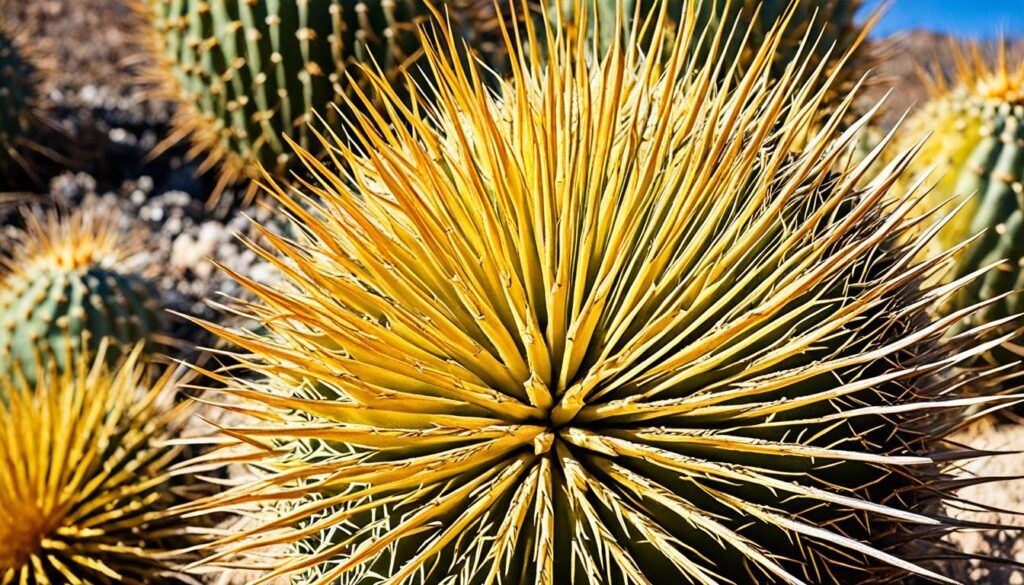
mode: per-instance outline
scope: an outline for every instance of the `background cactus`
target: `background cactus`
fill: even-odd
[[[343,95],[369,90],[358,65],[377,64],[397,92],[404,92],[403,72],[415,73],[421,49],[417,27],[431,16],[425,0],[310,0],[302,2],[203,0],[148,0],[157,48],[164,54],[163,65],[153,73],[161,81],[174,78],[161,94],[179,102],[174,131],[163,144],[163,149],[189,136],[194,142],[193,156],[205,156],[201,171],[219,165],[221,177],[214,196],[243,177],[260,178],[259,164],[280,178],[296,167],[297,161],[282,135],[286,135],[304,148],[316,148],[307,125],[311,108],[335,121],[334,107],[344,105]],[[505,62],[493,3],[489,0],[449,0],[435,3],[449,13],[459,31],[477,51],[487,51],[496,67]]]
[[[186,583],[173,565],[181,554],[169,552],[194,543],[189,524],[160,513],[175,501],[169,469],[180,449],[167,441],[176,438],[190,411],[189,405],[173,406],[174,378],[170,373],[153,382],[139,363],[142,348],[135,349],[117,369],[109,368],[101,350],[95,361],[83,354],[72,368],[59,375],[47,374],[37,388],[0,375],[0,393],[10,397],[9,403],[0,402],[0,582],[42,585],[70,583]]]
[[[267,546],[294,545],[293,555],[275,555],[265,580],[309,570],[303,583],[478,583],[831,583],[897,582],[914,573],[945,583],[951,580],[898,555],[907,541],[917,546],[950,530],[937,507],[957,481],[942,472],[958,455],[942,443],[972,400],[952,400],[956,385],[993,375],[984,371],[960,372],[955,366],[990,347],[984,328],[949,339],[943,336],[962,314],[931,321],[927,314],[949,291],[924,284],[945,259],[915,260],[922,239],[905,243],[915,193],[887,192],[912,152],[861,191],[859,171],[833,172],[856,133],[831,141],[846,112],[838,110],[798,155],[792,150],[818,121],[801,87],[820,82],[805,71],[774,88],[743,92],[710,86],[721,57],[688,59],[697,15],[688,12],[668,66],[639,56],[636,43],[587,68],[578,46],[557,46],[550,69],[535,63],[497,98],[476,78],[457,74],[461,58],[445,49],[427,56],[440,87],[426,119],[361,117],[353,130],[368,145],[365,156],[340,148],[338,168],[320,167],[301,203],[276,190],[277,201],[303,225],[299,244],[268,234],[262,253],[286,275],[283,284],[240,280],[259,300],[240,309],[265,324],[266,334],[206,326],[240,347],[238,357],[253,373],[210,372],[257,422],[228,428],[237,461],[255,463],[257,478],[181,509],[183,513],[233,508],[263,521],[252,529],[225,536],[208,562],[233,562]],[[745,80],[763,79],[783,34],[769,32]],[[650,45],[664,51],[664,30],[655,30]]]
[[[5,24],[0,14],[0,178],[7,179],[15,172],[23,172],[34,176],[31,161],[33,153],[39,148],[33,139],[42,121],[35,90],[37,73],[35,67],[26,56],[24,48],[16,39],[16,35]]]
[[[51,213],[44,220],[26,213],[27,229],[20,233],[10,258],[0,258],[5,273],[0,281],[0,371],[7,375],[17,367],[31,382],[37,379],[37,359],[47,361],[52,357],[61,371],[81,352],[83,343],[94,353],[103,339],[109,336],[115,345],[105,355],[115,360],[121,347],[146,340],[160,329],[157,296],[134,272],[124,270],[124,260],[129,257],[132,244],[114,227],[91,214],[76,213],[65,218]]]
[[[962,252],[955,267],[947,276],[948,280],[957,279],[997,262],[1005,261],[956,295],[945,309],[949,312],[983,301],[988,304],[973,319],[983,321],[1001,320],[1024,310],[1022,299],[1012,292],[1024,288],[1024,122],[1024,59],[1019,55],[1009,55],[1001,42],[992,59],[985,59],[982,48],[976,45],[967,50],[953,47],[957,65],[953,80],[946,79],[946,72],[937,72],[931,87],[933,99],[908,121],[904,134],[908,142],[929,132],[935,133],[925,146],[918,163],[911,168],[912,176],[937,165],[931,176],[938,182],[921,204],[919,211],[923,213],[938,208],[940,213],[949,213],[962,203],[964,207],[938,234],[933,246],[936,251],[950,249],[972,236],[981,234],[977,242]]]
[[[791,4],[793,12],[773,61],[772,70],[777,78],[789,64],[801,57],[801,51],[807,52],[810,65],[815,66],[827,57],[833,66],[857,47],[870,28],[859,23],[857,19],[862,0],[759,0],[701,0],[701,24],[712,31],[724,28],[727,32],[735,22],[750,23],[748,40],[744,43],[742,26],[738,28],[734,39],[727,50],[736,56],[741,69],[749,67],[770,30],[785,17]],[[843,80],[856,81],[862,70],[842,71],[837,90],[848,89]],[[817,43],[812,52],[801,46],[806,36],[809,43]],[[827,74],[831,67],[826,67]]]
[[[742,24],[724,50],[735,61],[740,72],[748,69],[770,30],[785,17],[792,4],[792,16],[786,27],[776,53],[770,57],[772,78],[778,79],[789,64],[798,61],[807,62],[812,69],[826,59],[825,73],[838,72],[838,80],[832,84],[831,102],[846,94],[868,69],[870,60],[864,51],[857,51],[875,22],[877,13],[860,22],[863,0],[716,0],[698,0],[698,29],[707,35],[702,41],[699,36],[692,41],[705,55],[709,54],[715,33],[722,29],[727,37],[736,21]],[[588,11],[587,26],[593,32],[595,22],[600,21],[602,47],[607,47],[616,34],[614,29],[616,5],[620,0],[587,0]],[[645,18],[658,10],[662,0],[621,0],[627,19],[623,24],[630,26],[633,14]],[[576,0],[551,0],[552,6],[560,10],[569,27],[578,26]],[[683,9],[682,0],[667,0],[669,21],[676,19]],[[813,49],[801,48],[806,36]],[[845,67],[839,68],[841,59],[850,59]],[[744,34],[748,32],[745,27],[749,27],[749,35],[744,43]]]

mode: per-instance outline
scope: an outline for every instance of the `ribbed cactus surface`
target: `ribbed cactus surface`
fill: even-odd
[[[182,514],[237,512],[253,522],[247,529],[222,536],[211,548],[210,564],[260,563],[264,582],[288,576],[316,584],[408,583],[587,585],[595,583],[905,583],[912,574],[949,583],[929,562],[928,542],[954,529],[938,508],[959,482],[952,461],[975,454],[950,449],[942,439],[962,422],[965,405],[1001,399],[952,400],[961,382],[986,382],[991,372],[957,367],[998,342],[983,329],[949,339],[958,317],[930,318],[943,292],[928,280],[942,259],[917,259],[913,193],[889,191],[907,157],[867,181],[837,164],[854,137],[833,138],[846,112],[835,110],[820,133],[805,87],[824,82],[809,69],[770,88],[753,83],[766,77],[780,33],[769,34],[742,82],[750,92],[712,87],[715,69],[732,65],[732,56],[691,59],[692,11],[674,44],[655,29],[649,43],[669,60],[645,59],[636,41],[594,63],[583,44],[555,46],[494,95],[477,77],[460,75],[462,55],[444,43],[428,59],[440,84],[423,117],[405,114],[392,97],[378,119],[366,119],[354,130],[366,151],[338,148],[338,159],[317,167],[303,197],[279,187],[276,202],[301,224],[297,243],[268,233],[258,249],[284,276],[280,281],[242,281],[250,294],[237,308],[264,326],[259,330],[206,325],[234,345],[241,368],[210,373],[218,389],[240,401],[227,408],[252,415],[251,422],[231,425],[216,454],[217,460],[250,464],[255,477],[181,509]]]
[[[38,350],[47,353],[52,351],[59,370],[67,366],[67,358],[80,352],[83,340],[94,352],[101,339],[108,336],[124,345],[143,340],[159,329],[154,294],[137,278],[95,266],[64,270],[44,270],[31,275],[19,275],[6,280],[0,293],[0,368],[8,372],[16,361],[31,379],[35,378],[35,361]]]
[[[160,319],[156,294],[137,276],[120,268],[117,260],[124,251],[117,248],[124,243],[92,219],[77,214],[69,218],[50,217],[44,221],[33,221],[22,235],[21,247],[5,263],[8,269],[0,281],[0,372],[10,373],[16,367],[31,381],[38,377],[37,360],[47,366],[53,358],[58,369],[63,370],[84,348],[94,353],[104,338],[111,338],[113,347],[106,354],[109,359],[116,358],[121,347],[144,341],[159,330]]]
[[[924,212],[937,208],[945,214],[961,205],[965,206],[939,233],[934,245],[935,251],[951,249],[971,237],[980,234],[978,240],[961,253],[948,279],[959,278],[997,262],[1003,263],[955,296],[947,308],[950,312],[981,301],[988,305],[974,318],[983,321],[1003,319],[1024,310],[1024,301],[1019,294],[1010,294],[1024,288],[1024,59],[1013,60],[1002,43],[991,59],[984,58],[982,47],[956,50],[956,78],[951,81],[939,77],[933,87],[934,97],[908,123],[904,134],[910,141],[929,132],[933,133],[912,171],[922,173],[931,164],[937,165],[931,176],[937,183],[919,209]]]
[[[240,2],[232,0],[149,0],[149,13],[164,60],[156,74],[173,82],[164,86],[169,96],[181,105],[175,120],[176,132],[164,143],[168,146],[187,136],[193,138],[195,155],[206,159],[202,170],[219,165],[221,181],[218,191],[244,177],[259,178],[259,166],[282,178],[298,164],[283,135],[309,150],[317,146],[307,126],[312,108],[329,120],[336,120],[334,106],[344,107],[344,94],[359,102],[358,91],[373,95],[359,65],[379,66],[388,84],[399,94],[407,91],[402,72],[417,73],[415,65],[422,52],[418,27],[432,16],[424,0],[256,0]],[[499,53],[500,39],[493,3],[488,0],[452,0],[434,3],[448,14],[463,35],[478,52]],[[496,62],[505,60],[496,54]]]

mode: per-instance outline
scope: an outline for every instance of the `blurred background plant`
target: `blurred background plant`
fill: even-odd
[[[945,278],[950,281],[994,265],[986,275],[951,298],[944,311],[949,313],[979,302],[987,302],[987,307],[965,323],[1006,320],[1024,310],[1024,300],[1013,292],[1024,289],[1024,146],[1024,54],[1001,39],[984,48],[978,44],[963,46],[953,44],[948,48],[955,65],[953,71],[946,71],[934,62],[921,74],[933,97],[907,121],[903,143],[931,132],[933,136],[925,146],[921,158],[911,169],[911,175],[927,172],[932,165],[937,182],[919,207],[922,213],[948,214],[962,208],[937,235],[930,246],[933,251],[949,249],[976,235],[977,241],[961,253],[955,268]],[[989,361],[1007,363],[1024,358],[1024,348],[1010,342],[989,357]],[[1017,326],[1016,320],[1011,320],[1006,326]]]
[[[102,342],[113,345],[104,355],[112,363],[120,357],[122,349],[148,343],[151,350],[158,343],[163,314],[157,296],[141,275],[146,269],[138,264],[142,233],[120,233],[118,225],[109,223],[89,209],[80,209],[63,217],[54,211],[43,216],[30,212],[25,213],[26,229],[16,234],[6,247],[11,256],[0,259],[0,373],[26,377],[30,385],[35,383],[39,373],[52,365],[61,371],[77,361],[83,350],[94,356]]]

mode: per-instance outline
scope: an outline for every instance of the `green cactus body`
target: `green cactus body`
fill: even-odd
[[[109,337],[119,345],[128,346],[145,339],[158,330],[159,320],[154,295],[140,279],[97,266],[92,266],[79,270],[44,270],[30,274],[23,273],[10,276],[0,290],[0,371],[11,371],[16,362],[30,381],[37,379],[36,358],[49,359],[50,353],[60,371],[68,366],[68,357],[78,356],[83,342],[95,354],[103,337]],[[110,350],[107,357],[113,361],[120,353]]]
[[[29,152],[33,150],[32,134],[35,128],[36,104],[34,86],[35,69],[25,57],[23,51],[11,33],[4,26],[0,20],[0,176],[6,176],[10,173],[19,170],[31,173]]]
[[[207,156],[202,170],[221,164],[221,180],[216,192],[244,177],[260,178],[259,166],[283,179],[298,163],[283,135],[305,148],[315,147],[308,125],[312,108],[332,121],[336,118],[335,106],[344,106],[346,94],[359,101],[357,87],[372,96],[359,64],[378,65],[397,92],[404,91],[403,72],[417,73],[415,64],[422,51],[417,27],[431,15],[424,0],[306,0],[302,1],[256,0],[241,2],[229,0],[150,0],[151,18],[174,82],[169,95],[181,105],[175,124],[178,130],[164,145],[170,145],[189,135],[195,143],[193,154]],[[474,19],[493,15],[493,3],[482,0],[452,0],[438,5],[450,10],[451,17],[467,37],[474,31]],[[494,26],[480,32],[479,42],[469,41],[480,51],[498,51]]]
[[[953,280],[998,262],[1004,262],[957,293],[948,304],[946,311],[954,311],[981,301],[991,302],[974,317],[974,322],[989,322],[1008,317],[1024,310],[1022,299],[1011,293],[1024,287],[1024,198],[1024,102],[1019,91],[1024,75],[1015,77],[1005,66],[1006,56],[1001,54],[999,69],[987,70],[978,58],[970,65],[958,54],[961,83],[952,89],[942,91],[908,122],[907,140],[917,139],[929,131],[934,133],[924,146],[915,170],[918,175],[929,169],[926,165],[937,166],[931,175],[936,184],[919,208],[922,213],[936,208],[942,213],[952,212],[959,204],[964,207],[937,235],[933,251],[947,250],[976,235],[979,239],[961,253],[954,268],[945,278]]]
[[[973,106],[979,123],[969,123],[957,137],[964,145],[951,153],[958,158],[950,161],[954,164],[948,171],[957,179],[952,194],[973,195],[960,223],[944,239],[950,245],[971,235],[983,232],[978,242],[967,251],[956,272],[959,276],[1000,260],[1006,260],[1005,264],[990,272],[976,285],[965,290],[957,304],[990,299],[1021,287],[1021,262],[1024,258],[1024,232],[1021,197],[1024,190],[1021,180],[1024,176],[1024,105],[986,103]],[[1014,294],[992,304],[979,314],[982,319],[989,320],[1005,317],[1020,310],[1021,300]],[[937,189],[935,195],[940,196],[944,191]],[[952,139],[952,146],[956,147],[956,139]]]
[[[39,378],[36,365],[40,360],[49,368],[51,358],[61,372],[77,360],[84,348],[93,356],[104,338],[109,338],[114,347],[106,355],[111,362],[118,357],[121,347],[148,341],[160,324],[157,296],[139,275],[129,269],[128,261],[138,249],[138,239],[125,237],[136,234],[122,232],[117,224],[99,214],[79,211],[65,216],[52,212],[43,217],[27,211],[24,217],[26,226],[0,258],[0,344],[0,375],[19,368],[31,383]]]

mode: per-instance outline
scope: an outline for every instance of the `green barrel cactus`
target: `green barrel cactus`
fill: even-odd
[[[346,108],[345,95],[360,103],[359,93],[373,94],[360,65],[378,66],[393,89],[402,94],[408,87],[402,72],[417,73],[416,63],[422,53],[419,26],[433,16],[425,0],[312,0],[298,1],[264,0],[148,0],[148,16],[152,24],[154,45],[164,56],[154,74],[164,81],[162,95],[179,103],[172,133],[156,153],[188,136],[194,143],[193,155],[205,157],[201,172],[217,166],[221,176],[215,194],[245,178],[260,179],[262,167],[280,179],[300,165],[284,135],[305,149],[317,147],[308,127],[313,109],[332,121],[338,119],[334,106]],[[495,52],[490,58],[499,68],[507,61],[494,4],[492,0],[450,0],[433,3],[446,14],[478,54]]]
[[[85,349],[95,353],[104,338],[110,338],[114,347],[105,354],[111,361],[118,357],[120,348],[146,340],[159,329],[160,321],[156,295],[141,278],[118,267],[124,256],[125,244],[114,230],[103,226],[93,216],[74,214],[64,219],[52,214],[43,221],[29,215],[28,225],[11,257],[2,260],[5,273],[0,281],[0,372],[21,371],[29,381],[37,380],[39,363],[49,367],[51,359],[62,372]]]
[[[4,23],[0,16],[0,177],[6,177],[19,172],[34,175],[31,164],[32,155],[38,148],[33,138],[40,122],[38,103],[35,91],[37,74],[36,69],[13,33]]]
[[[1010,65],[1005,44],[1000,43],[994,65],[988,62],[977,45],[969,49],[955,48],[956,80],[937,76],[932,86],[933,99],[908,121],[904,140],[915,140],[929,132],[935,133],[924,146],[918,164],[911,169],[916,176],[936,166],[931,175],[937,183],[920,205],[919,212],[949,213],[960,205],[964,206],[936,236],[932,252],[948,250],[976,234],[978,240],[958,255],[955,267],[944,276],[951,281],[998,262],[1003,263],[953,297],[945,309],[951,312],[982,301],[988,304],[974,316],[976,321],[989,322],[1009,317],[1024,310],[1024,299],[1012,292],[1024,288],[1024,150],[1024,59],[1015,65]]]

